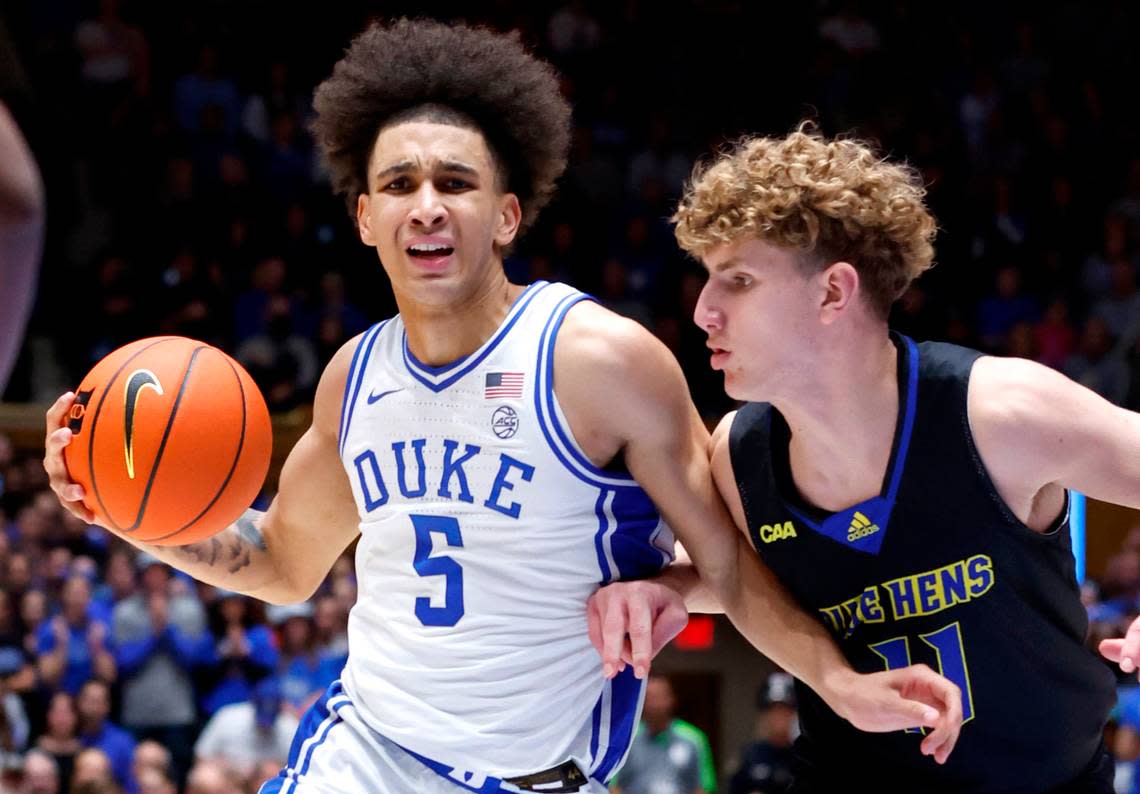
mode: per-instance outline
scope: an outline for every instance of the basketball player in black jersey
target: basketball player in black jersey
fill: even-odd
[[[679,245],[702,261],[710,274],[695,313],[729,395],[747,403],[721,422],[710,445],[714,478],[740,529],[790,592],[834,634],[854,668],[865,672],[924,662],[961,686],[965,721],[954,753],[942,767],[912,751],[920,732],[873,735],[854,730],[801,684],[802,736],[797,745],[797,791],[1112,792],[1112,765],[1100,737],[1115,695],[1108,667],[1083,645],[1088,622],[1078,594],[1067,524],[1069,489],[1121,505],[1140,506],[1140,419],[1041,364],[989,356],[945,343],[916,343],[887,329],[889,307],[932,262],[935,223],[925,208],[920,178],[908,168],[878,159],[869,148],[853,140],[827,140],[804,128],[782,139],[752,138],[697,172],[674,217]],[[612,615],[629,597],[607,587],[591,604],[593,622],[604,626],[603,657],[620,655],[622,630]],[[1134,623],[1126,638],[1102,644],[1103,654],[1130,673],[1140,658],[1140,626]]]

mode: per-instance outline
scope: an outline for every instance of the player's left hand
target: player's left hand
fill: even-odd
[[[944,764],[957,742],[963,718],[960,688],[922,663],[898,669],[869,674],[846,674],[826,699],[829,705],[858,729],[870,732],[888,732],[918,727],[931,729],[921,743],[922,754],[932,756],[937,763]]]
[[[663,647],[685,627],[688,617],[683,598],[672,588],[652,580],[617,582],[601,587],[589,600],[587,606],[588,626],[590,639],[602,658],[605,678],[612,678],[631,664],[637,678],[644,678],[648,673],[650,662]]]
[[[1110,639],[1104,640],[1098,646],[1101,654],[1110,661],[1118,664],[1121,671],[1127,674],[1136,673],[1140,667],[1140,616],[1130,624],[1123,638]]]

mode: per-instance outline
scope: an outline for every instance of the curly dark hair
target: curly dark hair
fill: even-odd
[[[367,166],[378,132],[390,123],[422,118],[475,129],[483,134],[497,167],[500,185],[518,197],[522,210],[522,230],[529,226],[552,197],[555,182],[565,169],[570,136],[570,107],[560,93],[558,77],[551,66],[528,53],[516,32],[505,34],[490,30],[423,20],[401,19],[390,24],[373,23],[353,40],[342,59],[335,64],[333,74],[316,89],[314,105],[317,115],[311,127],[328,163],[335,192],[345,194],[350,215],[355,218],[357,196],[367,192]]]

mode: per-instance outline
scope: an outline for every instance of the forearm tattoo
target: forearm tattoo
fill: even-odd
[[[220,563],[225,565],[229,573],[234,573],[251,564],[251,550],[268,551],[262,534],[255,522],[258,512],[250,509],[235,522],[236,533],[221,533],[226,539],[215,536],[199,543],[176,547],[172,550],[178,555],[212,567]]]

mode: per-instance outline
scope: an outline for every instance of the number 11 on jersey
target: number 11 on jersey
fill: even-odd
[[[464,614],[463,583],[463,568],[452,558],[446,555],[432,556],[433,544],[432,533],[441,534],[449,547],[463,548],[463,543],[458,520],[453,517],[412,514],[411,518],[415,532],[416,538],[413,566],[420,577],[445,576],[445,602],[443,607],[432,606],[429,597],[419,596],[415,602],[415,614],[424,626],[455,626]]]
[[[962,694],[963,724],[974,717],[974,711],[968,671],[959,623],[955,622],[933,632],[917,635],[921,641],[935,650],[937,657],[939,672],[959,687]],[[911,665],[909,641],[907,637],[898,637],[868,646],[870,650],[883,659],[888,670],[898,669]],[[922,732],[918,729],[908,729],[908,732]]]

